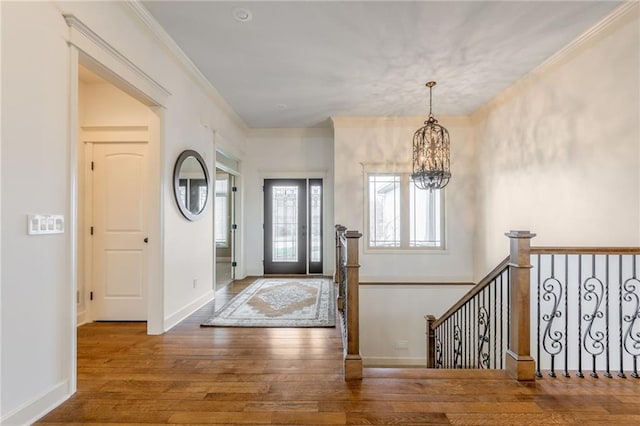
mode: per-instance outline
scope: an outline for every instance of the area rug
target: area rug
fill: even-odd
[[[205,322],[201,326],[248,327],[335,327],[335,315],[334,284],[331,280],[322,278],[316,279],[307,279],[288,278],[284,279],[259,279],[237,295]]]

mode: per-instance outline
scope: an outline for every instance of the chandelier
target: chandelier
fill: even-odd
[[[424,122],[425,126],[422,127],[415,132],[413,138],[413,160],[412,179],[418,188],[431,190],[444,188],[448,183],[451,177],[450,166],[450,145],[449,134],[446,128],[438,124],[432,113],[432,88],[436,85],[436,81],[431,81],[425,84],[429,89],[430,100],[428,120]]]

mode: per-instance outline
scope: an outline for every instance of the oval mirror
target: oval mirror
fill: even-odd
[[[181,212],[186,219],[193,221],[198,219],[202,214],[206,206],[209,195],[209,176],[207,167],[205,162],[201,155],[195,151],[191,150],[185,150],[179,156],[176,162],[174,170],[174,192],[177,204]]]

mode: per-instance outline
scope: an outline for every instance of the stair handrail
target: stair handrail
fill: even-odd
[[[502,274],[509,265],[509,256],[507,256],[497,266],[475,285],[442,315],[437,319],[431,315],[427,317],[433,317],[432,328],[436,328],[440,325],[463,305],[484,289],[497,277]]]

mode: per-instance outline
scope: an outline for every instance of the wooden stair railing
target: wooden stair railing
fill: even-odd
[[[510,376],[518,380],[530,381],[542,376],[542,370],[547,369],[549,377],[556,377],[556,370],[567,378],[573,370],[577,377],[583,377],[586,369],[593,378],[599,378],[599,370],[604,377],[612,378],[614,369],[619,378],[640,378],[640,255],[640,247],[530,247],[530,241],[535,235],[525,231],[513,231],[504,235],[510,238],[510,256],[502,262],[441,317],[427,316],[427,368],[504,368]]]
[[[336,241],[336,272],[334,280],[338,285],[337,305],[341,320],[344,351],[344,380],[358,380],[363,378],[363,364],[359,349],[359,249],[359,240],[362,234],[357,231],[349,231],[343,225],[335,225]]]
[[[428,345],[427,354],[427,367],[444,368],[505,368],[511,377],[523,381],[534,380],[535,364],[530,352],[530,320],[529,303],[530,281],[530,240],[536,235],[526,231],[512,231],[505,234],[510,240],[510,255],[455,304],[439,320],[431,315],[426,316]]]

